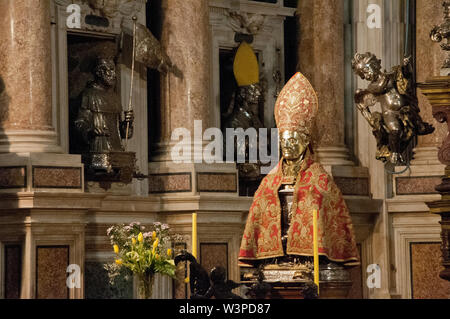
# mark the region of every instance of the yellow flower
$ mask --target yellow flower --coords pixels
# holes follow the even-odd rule
[[[141,233],[139,233],[138,237],[138,241],[141,242],[143,242],[143,234]]]
[[[136,239],[134,237],[130,240],[132,240],[132,244],[135,245],[136,243]]]
[[[154,241],[153,246],[153,248],[152,253],[155,254],[156,250],[157,247],[159,242],[158,238]]]
[[[115,261],[117,265],[122,265],[123,263],[122,259],[118,259]]]
[[[184,280],[185,283],[189,283],[190,281],[189,277],[186,277]]]
[[[114,251],[117,255],[119,253],[119,249],[118,245],[114,245],[113,247],[114,249]]]
[[[156,254],[155,257],[157,259],[161,258],[160,257],[159,254]]]
[[[154,230],[152,233],[152,240],[155,240],[156,238],[156,233]]]
[[[170,248],[168,249],[167,250],[167,254],[170,258],[172,254],[172,249]]]

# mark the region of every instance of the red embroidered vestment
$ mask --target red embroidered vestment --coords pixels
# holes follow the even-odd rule
[[[319,255],[323,255],[332,261],[348,263],[358,261],[358,254],[354,237],[352,223],[347,206],[340,191],[332,179],[320,164],[313,161],[311,155],[307,152],[295,184],[292,208],[293,214],[288,232],[287,249],[287,255],[313,256],[313,210],[318,209]],[[250,209],[240,249],[239,260],[256,260],[284,256],[281,238],[281,206],[278,193],[283,178],[281,160],[277,167],[268,175],[264,178],[255,194],[253,203]]]

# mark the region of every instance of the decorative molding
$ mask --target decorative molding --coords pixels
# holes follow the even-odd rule
[[[402,195],[391,198],[386,200],[387,208],[387,213],[421,213],[428,212],[429,208],[425,203],[433,201],[440,199],[440,195],[436,194],[429,194],[427,195]]]
[[[441,228],[439,224],[440,217],[426,213],[422,214],[393,214],[390,219],[392,222],[392,234],[390,237],[390,242],[392,249],[391,274],[391,295],[396,295],[406,299],[410,299],[412,295],[411,290],[411,266],[410,243],[436,242],[440,242],[440,236]]]
[[[0,153],[22,153],[26,152],[59,153],[63,153],[63,149],[58,145],[57,138],[57,133],[53,131],[25,130],[2,130],[0,133]]]
[[[29,273],[29,283],[31,290],[31,295],[27,298],[36,298],[37,287],[35,285],[37,282],[37,256],[36,251],[39,246],[67,246],[69,255],[68,258],[68,264],[79,264],[81,269],[80,278],[83,287],[84,277],[85,246],[84,231],[84,222],[81,217],[75,222],[61,225],[55,224],[54,225],[33,223],[29,225],[32,229],[33,234],[29,233],[26,241],[30,241],[29,246],[25,246],[25,261],[29,261],[24,270]],[[84,299],[84,289],[70,289],[68,293],[69,299]]]

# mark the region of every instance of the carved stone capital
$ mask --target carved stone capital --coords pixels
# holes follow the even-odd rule
[[[234,10],[226,10],[225,15],[230,19],[228,19],[230,27],[236,32],[245,34],[256,35],[260,30],[264,24],[265,20],[265,16],[260,14],[243,12]]]
[[[87,3],[93,10],[97,10],[102,16],[109,18],[114,18],[119,14],[125,17],[129,17],[135,14],[140,11],[142,7],[146,2],[148,0],[110,0],[106,1],[102,0],[82,0],[82,2]]]

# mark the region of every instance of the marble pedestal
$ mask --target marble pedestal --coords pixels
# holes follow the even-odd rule
[[[84,177],[83,166],[80,155],[57,154],[37,153],[10,153],[6,154],[0,154],[0,193],[35,192],[56,192],[79,193],[84,191]]]

